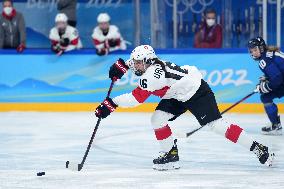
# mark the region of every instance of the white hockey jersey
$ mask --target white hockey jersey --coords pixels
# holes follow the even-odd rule
[[[107,35],[104,35],[102,31],[98,26],[94,28],[92,36],[96,49],[102,49],[106,48],[109,49],[110,53],[111,51],[120,50],[124,50],[126,49],[126,45],[124,40],[121,35],[118,28],[114,25],[110,25],[109,28]],[[113,47],[110,47],[105,43],[110,39],[118,40],[119,42],[117,46]]]
[[[180,67],[174,64],[170,63],[165,63],[166,73],[163,69],[161,65],[157,64],[151,65],[141,77],[139,81],[139,86],[130,93],[125,94],[118,96],[113,99],[114,103],[121,107],[131,107],[136,106],[145,101],[150,95],[154,95],[159,97],[163,99],[169,99],[173,98],[178,100],[184,102],[190,99],[194,95],[201,85],[202,75],[196,67],[188,65]]]
[[[70,42],[70,43],[67,47],[63,47],[61,48],[66,50],[64,51],[70,51],[75,49],[79,49],[82,48],[82,44],[80,39],[79,34],[76,28],[73,27],[68,25],[65,32],[62,36],[60,36],[57,28],[56,27],[52,28],[49,35],[49,39],[51,40],[52,45],[56,45],[60,44],[60,40],[66,38],[68,38]]]

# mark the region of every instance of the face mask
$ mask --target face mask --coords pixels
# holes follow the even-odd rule
[[[206,22],[209,27],[213,26],[215,23],[215,19],[206,19]]]
[[[3,10],[6,15],[11,15],[13,8],[11,7],[4,7]]]

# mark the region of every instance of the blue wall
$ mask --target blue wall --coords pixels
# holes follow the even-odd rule
[[[120,57],[126,59],[130,58],[128,52],[118,53],[103,57],[95,56],[92,50],[88,50],[75,52],[58,57],[47,50],[28,50],[23,54],[17,54],[13,51],[0,51],[1,62],[0,63],[0,102],[98,102],[102,101],[109,86],[108,71],[109,67]],[[174,62],[179,65],[194,65],[198,67],[204,75],[205,80],[209,83],[216,95],[218,102],[225,102],[232,103],[239,99],[254,89],[259,77],[261,74],[256,63],[250,58],[245,49],[238,50],[234,49],[221,51],[212,49],[207,51],[195,50],[157,50],[157,53],[161,59]],[[126,92],[130,92],[136,85],[137,77],[129,71],[121,80],[116,83],[112,97]],[[259,98],[256,94],[254,97],[250,98],[247,102],[259,102]],[[150,98],[147,102],[157,102],[158,98]]]

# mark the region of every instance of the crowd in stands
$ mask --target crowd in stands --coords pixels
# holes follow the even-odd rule
[[[49,38],[51,42],[51,50],[58,55],[61,55],[65,52],[83,48],[79,33],[76,28],[77,22],[76,14],[77,0],[58,0],[57,6],[58,12],[55,18],[55,26],[50,31]],[[14,8],[12,0],[3,0],[2,3],[3,10],[0,19],[0,49],[16,49],[20,54],[26,47],[26,30],[24,16]],[[127,47],[125,42],[117,26],[110,24],[111,18],[107,13],[100,13],[97,17],[97,21],[98,25],[94,28],[92,35],[93,44],[96,50],[96,54],[101,56],[117,50],[125,50]],[[204,17],[197,30],[194,37],[194,48],[222,48],[222,27],[216,21],[216,13],[214,9],[207,9],[204,14]]]

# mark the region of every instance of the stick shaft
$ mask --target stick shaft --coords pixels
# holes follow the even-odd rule
[[[221,116],[222,115],[230,110],[236,106],[250,97],[256,93],[257,92],[251,92],[251,93],[247,95],[240,100],[229,107],[223,111],[221,112]],[[190,132],[186,133],[186,137],[188,137],[195,133],[197,131],[204,127],[205,125],[202,126]]]
[[[90,140],[84,155],[82,160],[80,164],[78,166],[78,171],[80,171],[83,167],[87,157],[92,144],[98,128],[100,124],[101,120],[101,119],[100,117],[97,121],[96,125],[93,132]],[[109,97],[113,87],[114,83],[114,81],[112,81],[107,94],[107,97]]]

